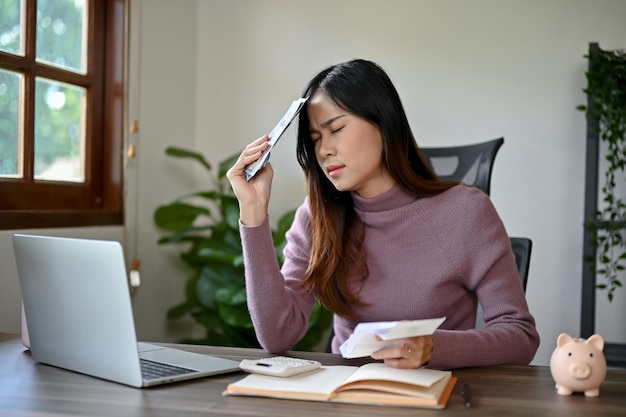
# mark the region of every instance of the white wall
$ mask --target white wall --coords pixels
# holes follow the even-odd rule
[[[585,117],[574,108],[584,100],[587,43],[597,41],[603,49],[626,48],[626,1],[614,0],[391,0],[321,0],[313,1],[259,0],[133,0],[134,17],[141,17],[134,39],[142,46],[132,56],[134,79],[141,90],[129,115],[140,119],[140,131],[129,139],[139,145],[139,157],[129,161],[129,225],[120,238],[126,240],[130,258],[139,255],[143,282],[134,299],[139,337],[148,340],[176,340],[189,325],[165,322],[165,310],[182,299],[186,271],[176,259],[177,253],[155,244],[160,234],[152,224],[154,207],[188,191],[202,189],[202,178],[189,179],[187,166],[162,156],[165,148],[172,144],[199,149],[216,163],[270,130],[311,76],[328,65],[356,57],[371,59],[384,66],[399,90],[419,144],[431,146],[470,143],[502,136],[506,137],[495,164],[491,196],[510,234],[529,236],[534,243],[527,297],[543,341],[534,363],[547,364],[559,332],[579,335],[585,140]],[[272,154],[275,176],[271,213],[273,217],[300,203],[305,193],[302,176],[295,160],[295,135],[292,127]],[[0,233],[0,331],[18,331],[19,301],[8,231]],[[621,289],[612,305],[603,305],[604,293],[599,293],[598,331],[613,342],[626,342],[623,320],[604,320],[607,310],[619,318],[626,314],[626,293]],[[100,236],[100,230],[88,230],[89,236]]]

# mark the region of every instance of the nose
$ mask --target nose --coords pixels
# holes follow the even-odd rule
[[[574,362],[569,367],[569,371],[571,376],[575,378],[580,380],[585,379],[589,377],[591,373],[591,369],[589,365],[585,363],[579,362],[578,363]]]
[[[316,144],[318,156],[322,158],[326,158],[335,154],[336,150],[333,142],[331,137],[325,135],[318,139]]]

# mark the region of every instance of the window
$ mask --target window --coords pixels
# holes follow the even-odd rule
[[[0,229],[14,229],[34,227],[64,227],[123,223],[122,194],[125,26],[126,0],[0,0],[0,137]]]

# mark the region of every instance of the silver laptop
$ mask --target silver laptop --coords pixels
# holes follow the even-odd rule
[[[50,237],[14,234],[13,242],[32,356],[37,361],[62,368],[136,387],[144,387],[240,370],[239,362],[160,346],[137,342],[123,251],[119,242],[109,241]]]

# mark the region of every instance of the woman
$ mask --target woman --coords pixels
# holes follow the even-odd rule
[[[371,356],[397,368],[413,368],[424,366],[443,369],[500,364],[528,364],[534,356],[540,341],[526,303],[506,231],[488,196],[474,188],[452,181],[440,181],[428,166],[416,144],[398,94],[386,73],[372,61],[354,60],[327,68],[311,80],[302,96],[310,98],[299,117],[297,157],[306,177],[308,194],[286,236],[285,261],[281,270],[276,262],[267,212],[273,173],[270,163],[249,182],[245,180],[245,167],[259,158],[268,145],[267,134],[248,145],[227,174],[240,204],[240,225],[245,265],[248,303],[257,336],[264,349],[276,353],[289,349],[307,332],[308,318],[316,298],[334,313],[333,353],[347,339],[358,322],[424,319],[446,316],[446,320],[433,335],[406,339],[401,347],[385,348]],[[477,302],[483,306],[485,328],[475,329]]]

